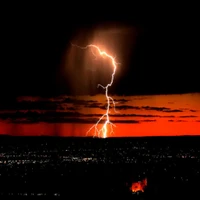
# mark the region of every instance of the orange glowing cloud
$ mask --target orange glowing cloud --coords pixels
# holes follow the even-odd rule
[[[87,132],[90,128],[106,111],[106,99],[104,95],[97,95],[93,96],[78,96],[80,97],[64,96],[56,97],[49,99],[48,98],[44,99],[27,97],[21,97],[15,104],[9,105],[10,104],[0,105],[0,134],[19,135],[41,135],[76,136],[85,137]],[[113,104],[110,108],[110,119],[116,126],[114,129],[114,133],[109,137],[123,137],[158,136],[170,136],[193,135],[200,135],[200,94],[167,95],[132,96],[112,96],[116,104],[116,109],[118,113],[114,113]],[[93,137],[93,133],[87,135]],[[101,128],[103,122],[98,127]]]

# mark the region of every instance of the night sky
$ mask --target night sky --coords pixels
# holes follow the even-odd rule
[[[194,12],[192,14],[181,9],[153,9],[153,6],[144,8],[144,7],[117,4],[112,8],[104,6],[99,3],[90,7],[86,5],[78,6],[74,3],[65,7],[48,6],[44,8],[37,6],[28,6],[24,9],[18,5],[16,9],[9,9],[3,17],[3,57],[0,74],[1,88],[1,93],[8,95],[46,95],[69,94],[71,93],[69,86],[64,75],[64,68],[62,64],[63,58],[71,47],[70,42],[76,41],[76,35],[82,35],[78,45],[86,45],[97,28],[99,27],[103,30],[108,30],[114,28],[128,27],[133,29],[133,34],[128,36],[122,36],[123,43],[115,46],[119,48],[123,47],[123,52],[116,51],[120,59],[122,69],[124,65],[124,73],[116,78],[112,91],[114,94],[137,94],[170,93],[199,92],[197,54],[196,50],[197,44],[197,19]],[[128,45],[128,40],[133,41],[132,45]],[[105,45],[109,46],[109,41]]]
[[[200,96],[198,46],[198,17],[194,8],[190,9],[188,5],[183,6],[151,5],[139,6],[133,3],[127,4],[121,2],[110,4],[101,2],[83,3],[76,2],[72,3],[67,2],[66,5],[51,4],[43,5],[10,5],[4,9],[1,27],[2,55],[0,73],[0,89],[1,93],[0,106],[0,134],[19,135],[46,135],[69,136],[86,136],[86,131],[104,114],[106,109],[104,92],[103,88],[97,88],[98,83],[105,85],[110,81],[112,67],[106,59],[89,50],[82,50],[73,46],[72,43],[83,47],[91,43],[97,45],[117,59],[118,64],[113,85],[109,89],[109,93],[116,102],[117,114],[113,110],[113,105],[111,105],[110,120],[117,125],[112,136],[122,137],[126,136],[195,135],[199,134],[200,126]]]

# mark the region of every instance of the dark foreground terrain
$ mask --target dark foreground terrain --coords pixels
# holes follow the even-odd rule
[[[22,137],[0,136],[0,196],[21,197],[19,196],[34,197],[51,197],[58,199],[91,198],[95,199],[111,197],[112,198],[119,197],[122,199],[180,199],[200,199],[200,184],[199,180],[200,176],[200,137],[193,136],[177,137],[127,138],[112,138],[106,139],[84,138],[67,138],[45,137]],[[132,183],[144,179],[147,178],[147,185],[144,192],[132,193],[130,189]]]

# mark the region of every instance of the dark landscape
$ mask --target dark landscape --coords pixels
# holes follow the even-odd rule
[[[50,196],[55,198],[72,199],[76,197],[87,198],[93,198],[100,197],[104,198],[111,197],[121,197],[121,199],[167,199],[185,197],[191,198],[193,195],[196,200],[200,196],[198,190],[200,174],[200,136],[160,137],[110,138],[105,139],[93,138],[84,138],[38,137],[24,137],[0,136],[0,196],[25,197],[45,197]],[[139,191],[134,194],[130,189],[132,183],[146,179],[148,185],[144,188],[144,192]]]

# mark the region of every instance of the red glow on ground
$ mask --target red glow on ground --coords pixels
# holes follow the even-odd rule
[[[144,192],[144,190],[147,185],[147,179],[145,178],[144,180],[132,183],[130,190],[134,193],[139,192]]]

